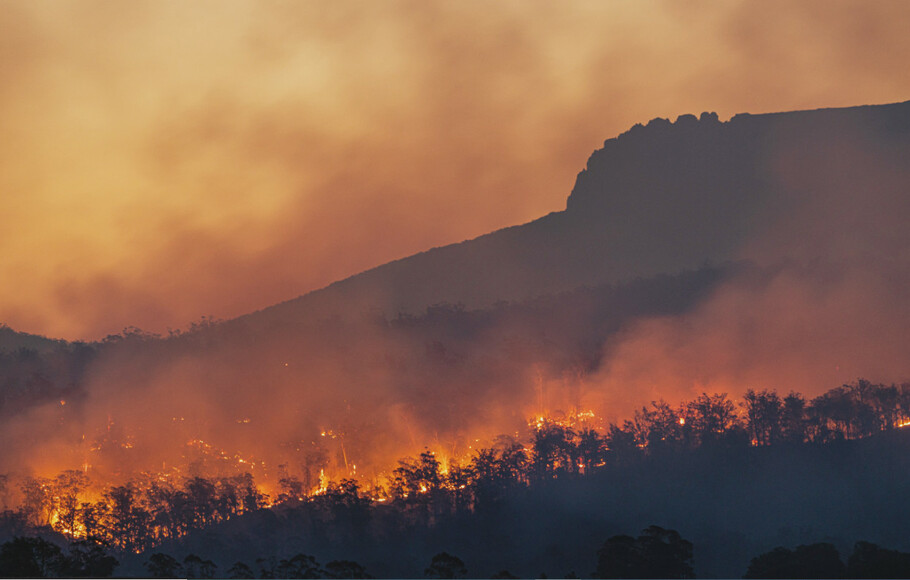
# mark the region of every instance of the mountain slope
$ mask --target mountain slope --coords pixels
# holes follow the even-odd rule
[[[778,226],[782,219],[808,204],[806,195],[825,189],[828,170],[836,171],[852,145],[874,153],[874,158],[904,158],[910,150],[910,103],[757,115],[740,114],[722,123],[715,114],[683,115],[674,123],[659,118],[606,141],[603,149],[594,152],[578,178],[565,209],[526,224],[500,230],[469,241],[433,249],[374,268],[298,298],[242,318],[246,324],[270,325],[311,312],[359,314],[377,308],[392,316],[400,311],[413,312],[439,302],[463,303],[470,307],[483,307],[500,300],[513,300],[572,289],[579,286],[616,282],[743,257],[744,250]],[[814,172],[795,176],[802,162]]]

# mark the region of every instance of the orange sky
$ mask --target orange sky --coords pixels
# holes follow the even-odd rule
[[[131,325],[158,332],[184,326],[204,315],[229,318],[293,297],[369,267],[425,249],[471,237],[563,208],[577,172],[603,140],[652,117],[716,111],[725,119],[733,114],[910,100],[906,58],[910,51],[910,2],[649,2],[640,0],[601,2],[242,2],[0,1],[0,8],[0,321],[20,330],[68,338],[97,338]]]

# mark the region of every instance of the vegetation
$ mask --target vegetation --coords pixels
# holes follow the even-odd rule
[[[656,400],[620,425],[611,425],[602,433],[590,426],[591,417],[584,413],[535,419],[526,440],[501,436],[493,447],[479,449],[464,464],[451,459],[445,467],[430,450],[400,461],[384,486],[364,489],[360,481],[347,479],[310,490],[289,475],[280,482],[282,491],[274,500],[261,492],[250,474],[212,479],[197,476],[178,480],[152,476],[111,487],[91,502],[84,497],[91,483],[82,471],[66,471],[51,480],[28,478],[20,482],[21,506],[0,513],[0,532],[18,536],[3,546],[0,559],[10,570],[29,571],[20,575],[107,575],[122,554],[147,552],[147,572],[154,577],[180,576],[209,577],[218,573],[216,563],[191,554],[179,561],[164,553],[151,553],[154,547],[231,519],[272,509],[305,510],[312,521],[322,521],[327,537],[342,542],[375,534],[378,525],[429,528],[465,514],[494,514],[513,496],[547,488],[548,482],[584,480],[606,474],[612,478],[637,467],[693,454],[828,446],[901,429],[907,422],[909,400],[907,386],[882,385],[860,380],[808,401],[795,392],[783,397],[772,391],[748,391],[738,406],[724,394],[703,395],[675,406]],[[599,551],[597,574],[602,577],[693,577],[692,545],[674,533],[652,525],[637,538],[613,535]],[[824,545],[801,546],[792,551],[781,548],[755,558],[749,568],[749,577],[808,576],[817,569],[821,575],[900,574],[909,557],[860,541],[846,566]],[[300,554],[282,561],[237,562],[219,573],[237,577],[363,577],[368,572],[354,561],[336,560],[321,568],[311,556]],[[456,557],[441,553],[425,570],[429,577],[459,577],[465,568]],[[73,540],[68,553],[35,535],[55,532]],[[7,487],[15,483],[6,477],[0,483]]]

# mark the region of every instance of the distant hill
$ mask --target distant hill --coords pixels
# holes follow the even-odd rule
[[[484,307],[501,300],[516,300],[593,285],[669,273],[742,257],[743,249],[781,225],[788,214],[805,206],[807,195],[823,195],[848,159],[860,175],[875,176],[875,172],[854,166],[882,158],[905,159],[910,151],[910,102],[896,104],[757,115],[742,114],[722,123],[715,114],[682,115],[675,122],[657,118],[609,140],[592,154],[568,198],[567,208],[523,225],[507,228],[464,242],[433,249],[374,268],[321,289],[242,318],[245,324],[266,325],[291,321],[307,312],[353,314],[379,309],[392,316],[400,312],[416,312],[438,302],[462,303],[469,307]],[[800,174],[802,164],[812,169]],[[866,158],[856,152],[874,152]]]
[[[0,352],[10,352],[22,349],[27,349],[42,352],[47,352],[65,344],[66,341],[48,338],[41,336],[16,331],[12,329],[4,324],[0,324]]]

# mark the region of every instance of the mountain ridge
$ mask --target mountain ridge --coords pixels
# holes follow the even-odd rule
[[[907,151],[910,140],[910,101],[899,103],[757,114],[741,113],[724,122],[714,113],[680,115],[675,122],[658,117],[604,141],[604,147],[593,152],[577,178],[564,208],[526,223],[503,228],[475,238],[434,248],[382,264],[303,295],[234,319],[243,324],[271,324],[308,313],[323,315],[359,314],[376,309],[391,315],[413,312],[440,302],[460,303],[478,309],[502,300],[521,300],[587,285],[611,283],[737,259],[745,244],[798,203],[797,195],[777,177],[782,156],[795,149],[798,155],[822,150],[833,140],[859,138],[874,140],[881,148]]]

